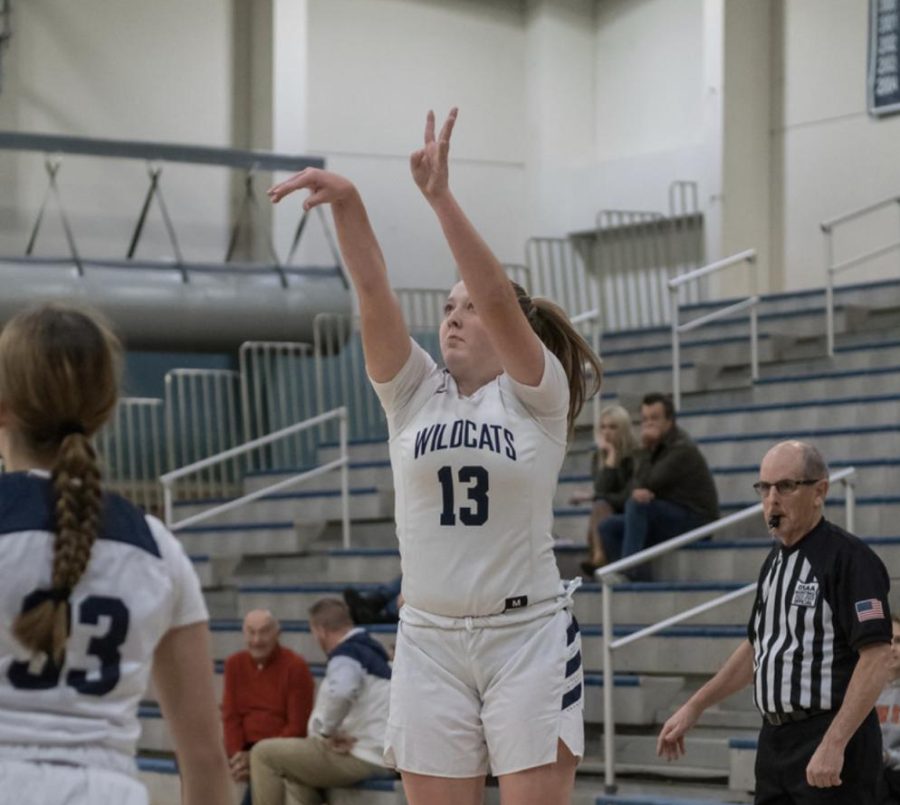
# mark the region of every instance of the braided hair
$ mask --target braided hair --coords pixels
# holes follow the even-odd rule
[[[550,300],[540,297],[533,298],[518,284],[511,281],[520,307],[532,328],[544,344],[560,361],[567,377],[570,393],[568,417],[568,425],[571,432],[575,421],[585,402],[599,392],[602,379],[602,362],[590,345],[571,323],[564,310]]]
[[[19,314],[7,323],[0,336],[0,397],[10,414],[9,435],[26,453],[50,465],[55,501],[55,533],[50,588],[32,596],[32,605],[15,619],[11,632],[27,648],[44,654],[61,665],[70,626],[69,596],[86,569],[100,525],[102,498],[100,466],[90,438],[109,418],[117,403],[122,359],[121,344],[97,315],[60,304],[49,304]]]

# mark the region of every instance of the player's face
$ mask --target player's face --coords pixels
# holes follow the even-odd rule
[[[445,303],[444,313],[439,332],[441,350],[444,363],[458,382],[477,377],[494,377],[502,372],[502,367],[484,326],[468,295],[464,284],[460,281],[452,289]]]
[[[249,621],[244,623],[244,634],[246,646],[248,651],[255,662],[263,662],[269,658],[278,643],[279,632],[276,623],[271,620],[266,620],[261,622]]]
[[[892,678],[900,677],[900,625],[892,621],[893,639],[892,637],[891,653],[889,665]]]
[[[779,518],[779,525],[771,530],[780,539],[787,544],[791,544],[806,535],[818,522],[828,485],[827,480],[808,485],[797,485],[793,491],[780,493],[774,485],[783,480],[805,480],[803,453],[801,449],[788,445],[779,445],[768,452],[761,465],[759,481],[772,485],[762,498],[764,519],[767,525],[774,514]]]

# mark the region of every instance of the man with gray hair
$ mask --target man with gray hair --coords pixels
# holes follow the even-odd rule
[[[776,542],[761,568],[747,636],[718,673],[699,690],[663,726],[657,745],[658,754],[672,760],[684,754],[684,737],[707,708],[752,683],[755,703],[764,718],[757,751],[755,802],[761,805],[823,803],[874,805],[882,758],[880,729],[874,706],[887,678],[892,631],[888,602],[889,578],[883,563],[865,543],[822,517],[829,485],[827,465],[817,449],[796,440],[777,444],[764,456],[755,488],[762,500],[765,522]]]
[[[246,612],[242,632],[246,648],[228,657],[225,663],[222,711],[224,738],[232,777],[236,783],[249,782],[249,750],[259,741],[266,738],[306,735],[307,722],[313,705],[314,681],[305,659],[280,644],[280,624],[270,611],[260,609]],[[252,801],[247,793],[244,803]]]
[[[320,685],[306,738],[265,740],[256,745],[251,752],[251,778],[254,805],[283,805],[288,794],[295,805],[318,805],[322,802],[321,789],[348,786],[367,778],[384,774],[382,755],[387,723],[391,671],[387,651],[362,628],[354,626],[348,607],[340,599],[324,598],[310,608],[310,628],[327,658],[325,676]]]

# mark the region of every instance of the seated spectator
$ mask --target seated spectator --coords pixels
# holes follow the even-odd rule
[[[606,557],[600,537],[599,526],[610,515],[623,513],[626,500],[629,493],[634,466],[634,455],[637,445],[627,410],[620,405],[612,405],[602,409],[595,431],[596,448],[592,455],[591,468],[593,491],[574,493],[569,502],[573,504],[593,502],[587,531],[588,559],[581,563],[582,570],[588,579],[592,579],[595,571],[606,563]]]
[[[632,491],[626,502],[623,514],[609,516],[599,527],[608,562],[635,554],[648,547],[699,527],[718,518],[718,500],[714,482],[704,457],[685,431],[677,426],[674,408],[670,397],[657,393],[644,396],[641,407],[641,449],[636,456]],[[649,567],[644,565],[624,574],[630,580],[649,580]]]
[[[340,599],[319,600],[310,610],[310,628],[328,659],[309,725],[309,736],[305,738],[280,738],[261,741],[251,751],[251,778],[255,805],[282,805],[287,799],[296,805],[320,805],[323,801],[322,789],[351,785],[370,777],[385,774],[382,755],[387,722],[391,670],[386,650],[361,627],[354,627],[347,607]]]
[[[881,724],[882,734],[884,768],[879,790],[878,805],[898,805],[900,801],[900,615],[892,615],[892,629],[893,633],[890,660],[890,680],[882,692],[876,704],[876,710]]]
[[[350,586],[343,591],[343,597],[349,609],[352,620],[357,625],[385,623],[393,624],[399,621],[399,609],[403,601],[401,590],[402,575],[385,584],[362,592]]]
[[[260,740],[276,737],[301,737],[307,735],[307,722],[312,710],[315,684],[307,664],[301,656],[279,644],[280,624],[268,610],[253,610],[246,614],[243,624],[243,633],[246,649],[231,656],[225,661],[222,709],[225,744],[233,780],[239,783],[248,782],[250,777],[249,750]],[[249,788],[243,802],[249,805],[251,798]]]

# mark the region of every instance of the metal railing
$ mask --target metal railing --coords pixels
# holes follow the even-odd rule
[[[757,310],[760,300],[758,293],[758,266],[755,249],[750,249],[673,278],[668,281],[671,303],[672,359],[672,373],[673,399],[676,410],[681,408],[681,377],[680,338],[681,334],[750,308],[750,318],[751,379],[755,382],[759,376],[758,341],[758,319]],[[742,262],[748,262],[754,269],[751,274],[752,295],[746,299],[681,324],[678,292],[682,286]]]
[[[387,436],[387,425],[383,410],[373,389],[367,378],[360,331],[356,317],[342,314],[318,314],[314,320],[314,370],[317,404],[319,411],[345,405],[350,413],[350,439],[382,438]],[[335,438],[334,431],[326,426],[320,429],[320,440],[330,441]]]
[[[546,297],[557,303],[573,318],[585,312],[596,311],[598,316],[603,316],[601,301],[597,282],[587,269],[583,256],[579,254],[570,238],[535,237],[528,240],[526,246],[526,261],[530,274],[533,294]]]
[[[116,410],[108,423],[96,436],[97,449],[102,461],[105,487],[122,495],[136,505],[153,514],[159,514],[162,506],[162,497],[158,479],[164,467],[162,430],[163,426],[163,400],[156,398],[134,398],[124,397],[119,400]]]
[[[166,443],[169,468],[182,466],[220,453],[240,444],[239,374],[230,370],[181,368],[168,371],[165,376],[165,407]],[[209,466],[193,486],[193,497],[230,496],[240,489],[246,462],[236,460],[226,464]]]
[[[163,166],[182,164],[217,166],[245,172],[245,197],[233,225],[228,260],[233,255],[237,232],[248,198],[253,201],[252,182],[256,171],[298,171],[308,167],[324,167],[322,158],[246,150],[144,141],[106,139],[7,131],[0,131],[0,150],[44,152],[48,185],[29,237],[26,255],[32,255],[49,201],[53,199],[57,204],[70,255],[79,275],[84,273],[83,261],[77,246],[74,232],[67,217],[57,179],[65,155],[86,157],[119,158],[146,161],[149,184],[127,247],[126,263],[135,256],[151,204],[155,198],[160,207],[175,266],[181,268],[183,282],[189,282],[190,276],[179,245],[174,224],[162,192]],[[275,268],[280,271],[281,267],[269,238],[267,245]]]
[[[602,567],[595,572],[595,579],[602,583],[602,630],[604,734],[604,780],[607,793],[615,793],[615,731],[613,697],[614,666],[612,657],[613,652],[643,638],[651,636],[669,627],[701,614],[749,593],[757,587],[754,583],[716,598],[621,638],[613,639],[614,627],[612,613],[613,586],[608,577],[620,573],[694,543],[726,527],[740,523],[759,515],[763,509],[762,502],[754,505]],[[845,528],[852,533],[855,529],[855,467],[848,467],[831,474],[829,478],[830,483],[843,482],[845,494]]]
[[[315,378],[311,344],[296,342],[268,342],[250,341],[242,344],[239,351],[240,391],[243,416],[243,431],[245,442],[309,418],[325,408],[316,409]],[[308,465],[314,460],[317,443],[315,432],[305,431],[291,440],[285,440],[247,457],[252,467],[269,469],[292,468]]]
[[[530,295],[534,294],[532,279],[532,273],[530,267],[524,264],[514,263],[504,263],[503,267],[508,277],[519,285]]]
[[[340,469],[342,542],[344,548],[350,548],[349,486],[348,429],[347,408],[340,407],[218,454],[162,475],[159,480],[163,487],[164,501],[164,519],[167,526],[174,532],[207,520],[221,514],[238,509],[256,500],[301,484],[306,481],[336,469]],[[203,472],[216,465],[226,463],[283,439],[292,438],[295,434],[321,425],[335,419],[339,422],[339,444],[340,454],[338,458],[249,493],[178,521],[174,522],[174,486],[177,481],[195,473]]]
[[[447,299],[449,289],[404,287],[395,289],[396,294],[407,326],[411,332],[426,329],[438,329],[443,318],[443,309]]]
[[[835,337],[834,308],[834,281],[835,275],[900,249],[900,239],[878,248],[864,252],[853,257],[836,263],[834,259],[834,246],[833,235],[835,228],[845,223],[865,217],[874,212],[895,205],[900,205],[900,195],[896,195],[821,222],[820,226],[825,239],[824,249],[826,281],[826,318],[827,350],[830,357],[834,357]]]
[[[598,212],[592,229],[571,233],[568,238],[535,238],[527,244],[529,263],[533,262],[539,267],[544,283],[545,267],[565,278],[570,262],[580,266],[596,289],[596,296],[581,303],[591,307],[600,307],[604,330],[608,332],[665,325],[670,322],[670,301],[666,285],[670,278],[694,269],[703,264],[703,216],[698,207],[698,190],[695,182],[677,181],[669,186],[669,214],[647,210],[603,209]],[[683,303],[698,302],[706,298],[705,283],[695,283],[683,287],[679,295]],[[564,301],[564,305],[573,315],[581,311]]]
[[[636,210],[604,209],[596,214],[596,261],[598,270],[602,277],[603,288],[610,304],[608,329],[628,329],[655,326],[668,319],[666,284],[672,273],[669,234],[669,221],[662,213]],[[691,287],[687,292],[700,291],[695,287]]]

